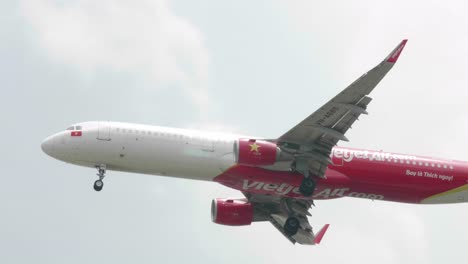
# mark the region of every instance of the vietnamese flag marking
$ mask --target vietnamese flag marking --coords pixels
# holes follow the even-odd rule
[[[82,136],[82,131],[72,131],[71,134],[72,137],[80,136],[78,137]]]

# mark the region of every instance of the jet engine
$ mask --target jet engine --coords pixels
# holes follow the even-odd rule
[[[224,225],[235,226],[250,225],[253,220],[254,212],[253,205],[244,199],[213,199],[211,207],[211,213],[212,221],[215,223]]]
[[[249,139],[239,139],[235,147],[236,153],[236,160],[238,164],[246,165],[251,166],[265,166],[272,165],[277,162],[280,156],[281,151],[275,143],[270,142],[261,140]]]

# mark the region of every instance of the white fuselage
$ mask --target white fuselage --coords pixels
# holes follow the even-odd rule
[[[58,133],[46,139],[42,145],[44,151],[55,158],[70,163],[90,167],[95,167],[105,163],[107,169],[114,170],[159,175],[210,181],[227,169],[235,164],[234,143],[240,137],[235,135],[211,133],[182,129],[124,123],[98,121],[100,122],[88,122],[77,124],[69,129]],[[73,131],[79,134],[72,135]],[[81,127],[78,132],[76,127]]]

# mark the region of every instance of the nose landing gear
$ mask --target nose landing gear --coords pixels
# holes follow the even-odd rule
[[[96,168],[98,171],[98,173],[96,175],[100,178],[94,182],[94,186],[93,187],[95,191],[101,191],[103,187],[103,178],[105,177],[106,169],[106,165],[104,164],[100,164],[102,165],[96,166]]]

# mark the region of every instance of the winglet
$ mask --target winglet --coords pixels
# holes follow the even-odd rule
[[[404,39],[389,55],[385,60],[387,62],[392,63],[396,63],[401,53],[407,42],[407,39]]]
[[[320,244],[320,243],[326,232],[329,226],[329,224],[324,225],[321,230],[317,233],[314,239],[314,244]]]

